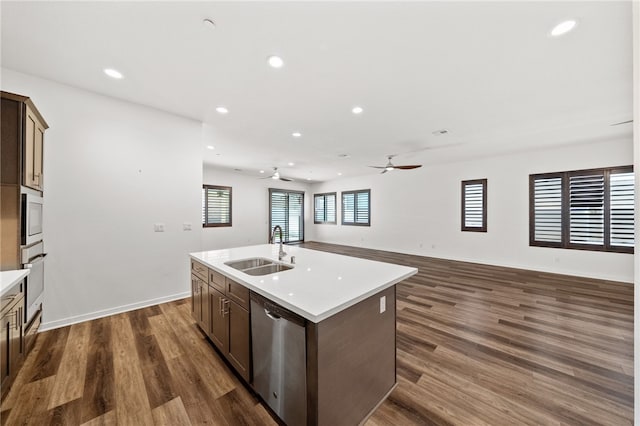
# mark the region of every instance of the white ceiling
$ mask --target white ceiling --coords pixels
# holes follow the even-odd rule
[[[632,125],[609,126],[632,118],[632,35],[631,2],[251,2],[1,2],[2,66],[85,89],[153,107],[209,123],[211,139],[203,142],[204,162],[256,174],[278,165],[283,176],[317,181],[337,178],[338,171],[347,176],[378,172],[365,166],[385,163],[386,154],[398,154],[397,164],[430,164],[518,150],[529,150],[556,144],[582,143],[605,138],[630,137]],[[578,19],[577,29],[561,38],[547,36],[554,25],[567,18]],[[269,68],[265,59],[275,53],[286,61],[282,69]],[[101,71],[108,66],[120,70],[126,77],[116,82]],[[214,20],[217,28],[211,31],[201,23],[205,17]],[[230,112],[224,116],[214,112],[217,105],[227,106]],[[353,105],[361,105],[365,112],[358,116],[351,113]],[[432,131],[447,128],[449,135],[433,136]],[[292,131],[301,131],[302,138],[292,138]],[[350,154],[348,159],[339,159],[338,154]]]

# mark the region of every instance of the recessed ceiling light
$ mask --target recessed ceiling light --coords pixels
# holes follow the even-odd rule
[[[340,172],[337,173],[338,176],[342,176],[342,173]]]
[[[289,162],[288,164],[289,166],[293,166],[296,165],[292,162]]]
[[[123,78],[123,74],[120,72],[116,70],[111,68],[106,68],[108,69],[104,69],[104,73],[108,76],[115,79],[121,79]]]
[[[215,148],[214,146],[210,145],[209,145],[206,147],[210,150],[214,150]]]
[[[309,181],[312,179],[308,177],[308,178],[305,179]]]
[[[202,20],[203,24],[207,29],[215,29],[216,27],[216,25],[214,21],[210,19],[207,18]]]
[[[299,132],[293,132],[292,135],[293,137],[298,138],[302,136],[303,135]]]
[[[276,68],[281,68],[284,64],[284,63],[283,59],[278,56],[273,55],[268,57],[268,62],[271,67]]]
[[[221,114],[227,114],[229,112],[227,108],[223,106],[218,106],[217,108],[216,106],[216,111]]]
[[[352,113],[355,114],[361,114],[363,112],[363,108],[359,106],[356,106],[352,108]]]
[[[264,170],[260,170],[259,173],[263,174],[266,172]]]
[[[558,24],[551,30],[549,34],[554,37],[558,37],[567,33],[574,29],[577,24],[578,23],[574,20],[567,20]]]

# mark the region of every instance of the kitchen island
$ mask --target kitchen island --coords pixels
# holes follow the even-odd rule
[[[355,425],[363,421],[395,387],[395,284],[417,273],[418,269],[285,245],[287,255],[279,260],[279,245],[260,245],[202,252],[191,253],[193,314],[201,328],[237,371],[263,398],[272,409],[288,424],[329,425]],[[260,391],[263,363],[261,350],[263,333],[251,335],[262,312],[253,312],[257,301],[266,299],[273,304],[276,313],[290,312],[289,317],[296,317],[295,322],[302,325],[303,345],[303,373],[294,375],[286,366],[297,364],[285,347],[270,349],[284,357],[279,364],[284,365],[284,378],[277,390],[266,394]],[[290,398],[281,397],[293,383],[303,383],[303,401],[294,404]],[[266,261],[283,269],[262,275],[255,275]]]

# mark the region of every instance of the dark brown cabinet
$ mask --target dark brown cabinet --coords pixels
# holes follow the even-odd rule
[[[208,335],[217,348],[224,353],[226,353],[226,349],[228,342],[228,327],[224,312],[224,307],[225,299],[224,295],[214,288],[210,286],[209,290],[211,314],[211,326]]]
[[[192,315],[200,327],[241,376],[248,382],[250,381],[250,360],[251,348],[249,302],[249,290],[240,284],[233,281],[216,271],[210,269],[196,261],[191,260],[192,296]],[[203,289],[203,285],[207,285],[207,290]],[[207,318],[203,319],[206,314]]]
[[[200,327],[206,332],[208,332],[210,327],[209,300],[209,287],[206,281],[203,280],[193,273],[191,277],[192,285],[192,315]]]
[[[16,375],[22,363],[24,355],[23,329],[24,303],[24,281],[15,286],[2,297],[2,306],[0,316],[2,331],[0,338],[0,386],[2,389],[2,399],[7,394],[12,382]]]

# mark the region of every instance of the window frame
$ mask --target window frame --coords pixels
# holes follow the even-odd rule
[[[488,178],[481,179],[465,180],[461,181],[461,231],[466,232],[487,232],[487,196]],[[482,226],[478,227],[466,226],[466,207],[465,188],[469,185],[477,185],[482,184]]]
[[[341,225],[350,226],[371,226],[371,189],[363,189],[361,190],[357,190],[341,191]],[[360,193],[368,193],[367,214],[367,219],[368,219],[366,223],[360,223],[356,221],[358,209],[357,208],[357,199]],[[345,206],[344,199],[344,195],[354,194],[354,222],[345,222],[344,207]]]
[[[313,197],[314,224],[333,224],[333,225],[337,224],[337,192],[328,192],[326,193],[322,193],[314,194]],[[324,220],[320,221],[316,220],[316,199],[321,197],[325,198],[324,199],[324,203],[323,216]],[[333,195],[333,200],[335,216],[334,220],[330,221],[326,220],[327,216],[327,196],[330,196]]]
[[[612,246],[611,241],[610,178],[611,174],[633,173],[633,165],[577,170],[562,172],[529,174],[529,246],[605,252],[634,254],[634,247]],[[570,195],[570,178],[576,176],[593,175],[603,173],[604,182],[603,219],[603,245],[596,245],[571,242],[570,237],[570,210],[571,206]],[[557,178],[561,178],[561,242],[535,241],[535,179]],[[634,190],[634,201],[636,195]],[[634,242],[636,237],[634,233]]]
[[[232,187],[230,186],[213,185],[203,184],[202,188],[205,192],[204,206],[203,206],[205,222],[202,224],[203,228],[218,227],[232,227],[232,211],[233,213],[232,203],[233,199],[232,194]],[[208,189],[221,190],[229,190],[229,221],[222,223],[207,223],[208,215]]]
[[[273,230],[272,223],[272,196],[273,192],[281,192],[289,194],[292,193],[302,195],[301,211],[300,236],[301,238],[299,240],[291,241],[289,239],[289,232],[283,229],[283,235],[287,235],[287,241],[283,241],[283,244],[296,244],[304,242],[305,232],[305,191],[294,190],[275,188],[268,188],[269,200],[269,205],[268,207],[269,211],[269,215],[268,236],[267,241],[270,241]],[[275,242],[275,235],[274,240]]]

